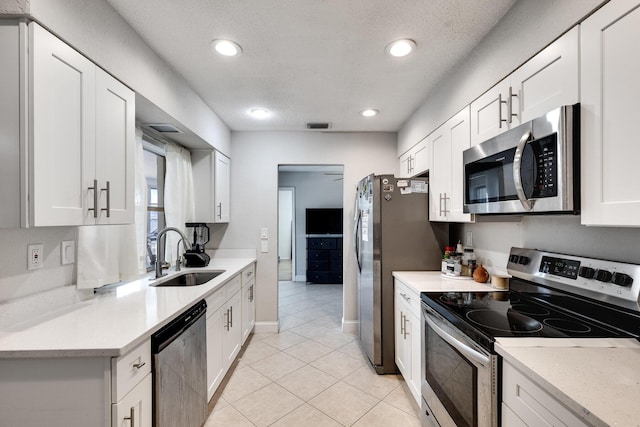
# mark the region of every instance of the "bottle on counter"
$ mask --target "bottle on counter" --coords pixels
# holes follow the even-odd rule
[[[474,271],[476,267],[476,261],[474,249],[471,247],[464,247],[462,262],[463,266],[463,275],[468,276],[472,276]]]
[[[448,274],[448,266],[452,256],[454,252],[454,247],[450,246],[446,246],[442,261],[441,268],[441,272],[445,274]]]

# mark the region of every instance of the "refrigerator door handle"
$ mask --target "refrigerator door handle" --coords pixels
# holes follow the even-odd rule
[[[360,259],[360,229],[361,213],[360,209],[357,209],[357,217],[355,222],[354,231],[354,244],[355,256],[357,263],[358,267],[358,271],[361,272],[362,270]]]

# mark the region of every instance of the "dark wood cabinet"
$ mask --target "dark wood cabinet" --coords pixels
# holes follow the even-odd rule
[[[343,278],[342,274],[343,270],[343,240],[341,235],[337,236],[334,235],[330,237],[307,237],[307,282],[314,283],[339,284],[343,283]]]

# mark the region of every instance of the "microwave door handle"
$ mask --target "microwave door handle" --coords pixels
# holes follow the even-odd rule
[[[520,139],[515,152],[513,164],[513,175],[515,188],[517,196],[526,211],[531,211],[533,207],[533,201],[528,199],[524,191],[522,183],[521,170],[522,156],[524,152],[524,148],[531,137],[531,131],[527,131]]]
[[[489,366],[490,360],[488,357],[478,352],[455,338],[436,325],[434,321],[425,313],[425,318],[429,326],[444,340],[453,347],[472,361],[485,367]]]

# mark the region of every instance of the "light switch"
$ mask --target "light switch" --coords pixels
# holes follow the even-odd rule
[[[73,264],[75,261],[75,252],[74,241],[63,241],[61,245],[61,265]]]
[[[267,253],[268,251],[268,240],[262,240],[261,243],[261,252],[263,253]]]
[[[260,238],[264,240],[267,239],[268,239],[268,229],[265,227],[263,227],[262,229],[261,227]]]

